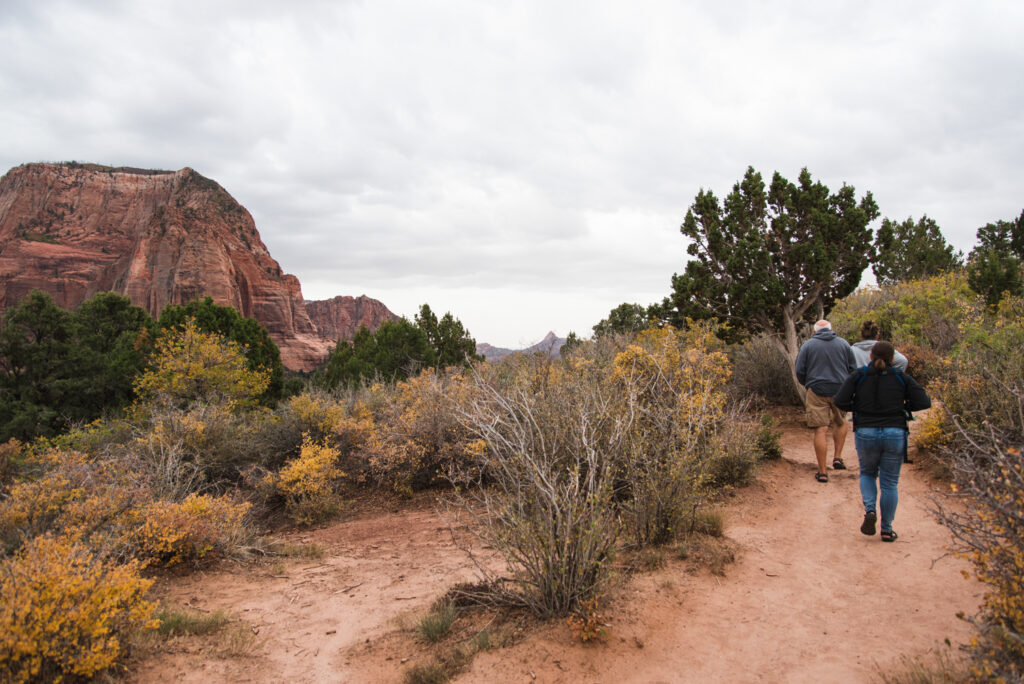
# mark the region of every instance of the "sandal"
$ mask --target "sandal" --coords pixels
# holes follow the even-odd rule
[[[880,535],[881,541],[886,542],[894,542],[898,537],[897,532],[890,530],[883,530]]]
[[[870,536],[874,535],[876,530],[876,524],[877,516],[875,511],[871,510],[865,512],[865,514],[863,522],[860,528],[862,534]]]
[[[845,464],[841,458],[834,458],[832,466],[834,470],[845,470],[846,468]]]
[[[819,482],[823,483],[827,483],[829,480],[827,473],[822,473],[818,472],[820,473],[815,473],[815,479]]]

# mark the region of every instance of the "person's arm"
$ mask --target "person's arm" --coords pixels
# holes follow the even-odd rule
[[[846,378],[837,393],[833,398],[833,404],[840,409],[846,411],[854,410],[854,400],[856,385],[856,381],[858,377],[858,373],[854,372]]]
[[[858,366],[857,364],[857,360],[852,347],[848,343],[847,348],[847,352],[848,356],[847,361],[848,369],[851,373],[857,370]]]
[[[902,372],[906,372],[909,362],[906,356],[902,354],[898,351],[894,350],[893,367]]]
[[[907,375],[902,376],[907,382],[905,407],[911,411],[920,411],[931,407],[931,400],[921,385],[911,377]]]

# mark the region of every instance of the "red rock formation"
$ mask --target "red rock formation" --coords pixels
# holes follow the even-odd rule
[[[0,309],[7,308],[36,288],[49,292],[60,306],[71,309],[98,292],[113,291],[124,294],[156,317],[166,304],[180,304],[202,296],[211,296],[217,304],[233,306],[245,316],[257,319],[280,347],[284,366],[308,371],[324,359],[332,343],[319,336],[306,311],[298,279],[283,273],[261,240],[250,214],[215,182],[188,168],[176,172],[104,167],[74,164],[28,164],[16,167],[0,179]]]
[[[361,326],[365,326],[372,331],[388,320],[399,320],[398,316],[391,312],[382,302],[362,295],[358,297],[340,296],[328,300],[306,301],[306,310],[321,336],[334,341],[344,339],[350,341]]]

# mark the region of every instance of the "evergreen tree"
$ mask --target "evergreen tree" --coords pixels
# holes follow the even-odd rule
[[[483,357],[476,354],[476,343],[460,321],[448,312],[439,321],[428,305],[424,302],[415,318],[416,325],[425,333],[434,352],[436,368],[444,368],[454,366],[467,366],[474,361],[482,361]]]
[[[127,298],[113,293],[101,293],[86,301],[73,313],[60,309],[49,294],[35,290],[5,313],[0,333],[0,442],[15,437],[23,440],[55,435],[75,422],[93,420],[107,411],[124,407],[134,398],[132,380],[144,368],[152,339],[153,321],[143,309],[132,306]]]
[[[874,243],[875,254],[872,269],[878,283],[884,285],[929,277],[962,267],[963,255],[948,244],[934,220],[924,215],[916,223],[909,217],[900,224],[885,217],[878,231]]]
[[[81,374],[91,379],[84,389],[84,399],[90,406],[94,414],[108,407],[120,407],[129,404],[134,398],[133,379],[144,370],[157,335],[155,322],[145,310],[132,304],[127,297],[111,292],[98,294],[82,303],[74,314],[73,319],[77,341],[76,350],[79,360],[75,364]]]
[[[609,316],[592,327],[595,337],[601,337],[609,334],[639,332],[650,326],[652,315],[649,309],[634,303],[624,303],[611,310]]]
[[[1015,221],[1000,220],[978,229],[977,234],[978,243],[972,251],[968,260],[968,283],[972,290],[983,296],[990,306],[995,306],[1006,292],[1015,295],[1024,294],[1024,282],[1021,271],[1024,260],[1024,210]]]
[[[776,172],[767,189],[760,174],[751,167],[721,203],[711,191],[700,190],[686,215],[680,232],[692,241],[686,249],[691,257],[683,274],[672,276],[673,292],[656,311],[670,322],[681,326],[687,317],[696,319],[717,318],[730,326],[732,338],[768,332],[794,365],[799,346],[798,325],[823,317],[836,301],[855,290],[869,261],[872,233],[868,225],[879,213],[870,191],[858,201],[853,187],[845,185],[834,194],[804,168],[795,185]]]
[[[364,325],[357,331],[351,344],[343,340],[339,341],[331,355],[324,373],[324,382],[327,387],[354,386],[366,380],[380,379],[389,382],[403,380],[420,372],[423,368],[436,366],[436,358],[426,333],[419,327],[403,318],[397,321],[387,321],[373,334]]]

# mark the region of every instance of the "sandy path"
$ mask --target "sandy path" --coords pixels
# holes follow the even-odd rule
[[[970,626],[954,617],[960,609],[972,614],[979,602],[980,585],[961,576],[965,563],[949,557],[933,563],[942,554],[949,535],[925,510],[930,487],[913,466],[905,467],[901,482],[901,501],[893,527],[901,536],[890,545],[858,532],[863,513],[857,484],[856,455],[851,440],[843,451],[848,471],[831,472],[829,484],[816,483],[809,432],[789,425],[784,438],[784,459],[765,468],[756,484],[740,492],[727,510],[727,535],[741,545],[740,557],[720,580],[706,573],[692,577],[675,566],[636,579],[632,588],[635,598],[612,621],[607,645],[592,647],[575,644],[561,628],[509,650],[482,654],[458,681],[552,682],[856,682],[877,680],[877,667],[890,664],[902,654],[924,654],[948,638],[954,645],[970,639]]]
[[[942,555],[949,536],[926,512],[929,485],[913,465],[903,469],[900,506],[894,526],[901,536],[893,545],[859,534],[861,512],[852,439],[843,453],[852,470],[832,474],[828,485],[814,482],[809,432],[787,424],[783,442],[785,458],[764,468],[756,484],[737,493],[726,508],[726,534],[739,545],[739,558],[720,579],[705,572],[688,574],[682,561],[671,561],[665,568],[633,578],[612,600],[607,640],[597,644],[580,644],[561,622],[553,623],[514,647],[481,652],[457,682],[772,682],[869,681],[902,654],[924,654],[944,641],[960,644],[970,638],[970,627],[954,616],[959,611],[973,612],[979,602],[980,586],[960,576],[965,563]],[[399,622],[424,609],[451,584],[472,578],[472,567],[453,546],[446,528],[429,506],[415,510],[342,523],[296,536],[328,546],[324,561],[288,564],[285,578],[267,577],[267,571],[212,572],[176,580],[168,590],[168,599],[206,609],[224,608],[259,629],[262,645],[252,656],[227,658],[177,647],[138,666],[132,681],[399,682],[416,649],[394,633]]]

